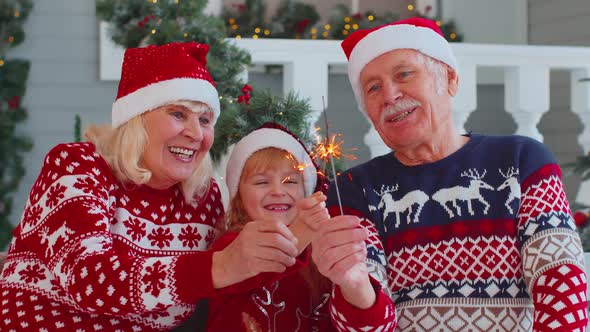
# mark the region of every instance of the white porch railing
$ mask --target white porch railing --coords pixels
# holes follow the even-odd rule
[[[577,113],[585,127],[578,140],[584,151],[590,150],[590,121],[590,82],[581,79],[590,77],[590,47],[525,46],[459,43],[452,46],[459,63],[460,86],[458,93],[453,102],[454,120],[458,128],[463,128],[468,117],[476,109],[477,101],[476,89],[478,80],[478,68],[494,67],[504,69],[505,108],[513,117],[517,125],[516,133],[542,140],[542,136],[536,127],[543,114],[549,110],[549,72],[553,69],[568,70],[571,74],[571,105],[573,112]],[[340,41],[320,40],[239,39],[234,41],[238,46],[248,50],[252,57],[252,62],[257,65],[280,64],[284,66],[283,88],[285,92],[295,90],[300,96],[309,97],[314,111],[313,123],[319,118],[322,108],[322,97],[328,100],[328,82],[329,68],[345,69],[346,59],[340,48]],[[123,55],[123,49],[113,44],[107,35],[105,23],[101,23],[100,44],[100,79],[105,80],[118,80],[120,76],[120,68]],[[372,128],[365,137],[365,143],[369,148],[373,157],[389,151]]]

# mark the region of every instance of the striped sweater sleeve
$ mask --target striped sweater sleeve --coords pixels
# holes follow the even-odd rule
[[[366,230],[369,235],[365,242],[367,247],[367,257],[366,261],[372,286],[376,294],[376,299],[374,304],[370,308],[364,309],[356,308],[345,300],[340,290],[339,286],[335,285],[332,292],[329,311],[332,322],[337,331],[394,331],[397,325],[395,310],[395,306],[389,294],[387,286],[386,260],[382,243],[373,223],[356,210],[345,207],[345,214],[355,215],[361,218],[361,226]],[[330,215],[336,215],[340,214],[338,207],[332,206],[330,209]]]
[[[585,271],[583,252],[579,236],[576,231],[571,212],[561,179],[561,172],[557,164],[549,163],[534,171],[521,182],[521,199],[518,215],[518,232],[521,251],[524,276],[534,304],[534,331],[585,331],[588,323],[586,289],[587,291],[587,277]]]

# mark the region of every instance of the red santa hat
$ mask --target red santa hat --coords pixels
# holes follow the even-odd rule
[[[374,28],[355,31],[340,44],[348,59],[348,74],[360,111],[366,114],[360,79],[360,75],[365,65],[381,55],[397,49],[413,49],[442,62],[457,70],[457,62],[450,45],[446,40],[437,24],[433,20],[414,17],[379,26]]]
[[[265,148],[271,147],[284,150],[291,154],[300,164],[307,165],[303,169],[305,196],[309,196],[315,191],[319,190],[326,191],[327,184],[326,180],[317,173],[317,167],[303,143],[292,133],[285,128],[275,123],[265,123],[262,127],[253,131],[244,137],[235,145],[227,164],[226,171],[226,182],[230,195],[230,199],[233,199],[237,192],[244,166],[249,158],[256,152]]]
[[[145,112],[175,101],[186,100],[198,101],[208,105],[214,114],[213,123],[217,120],[220,110],[219,97],[213,81],[206,67],[206,56],[209,49],[209,45],[192,42],[185,43],[171,43],[159,46],[150,46],[138,48],[130,48],[125,51],[120,82],[117,96],[112,108],[112,125],[115,129],[134,117]]]

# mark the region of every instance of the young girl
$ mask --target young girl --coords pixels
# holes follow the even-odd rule
[[[208,322],[208,331],[333,331],[327,310],[331,283],[319,274],[309,259],[309,249],[305,249],[311,240],[311,232],[303,220],[314,224],[330,218],[324,202],[326,197],[322,189],[327,186],[318,174],[316,168],[304,146],[293,134],[276,124],[265,124],[262,128],[255,130],[237,143],[227,164],[226,179],[231,199],[227,225],[229,232],[222,236],[213,246],[213,250],[219,250],[231,244],[239,232],[256,225],[279,223],[289,227],[287,232],[297,237],[295,242],[299,255],[295,262],[281,273],[262,273],[239,284],[220,290],[221,295],[211,299]]]

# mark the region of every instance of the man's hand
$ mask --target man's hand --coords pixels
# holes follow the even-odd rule
[[[360,227],[360,219],[354,216],[336,216],[319,224],[318,231],[312,242],[312,257],[320,272],[334,283],[340,286],[344,298],[354,306],[364,309],[373,305],[376,295],[370,281],[365,261],[367,254],[365,242],[367,235],[365,229]]]
[[[283,272],[295,263],[295,258],[298,254],[296,246],[297,240],[287,226],[280,222],[264,221],[251,221],[246,224],[235,240],[224,249],[213,254],[213,262],[212,273],[214,288],[222,288],[244,280],[263,272]]]

